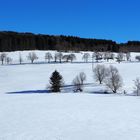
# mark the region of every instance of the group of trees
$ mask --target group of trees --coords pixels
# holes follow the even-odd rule
[[[108,68],[103,65],[99,65],[99,64],[94,68],[93,73],[94,71],[94,76],[95,80],[99,82],[99,84],[105,83],[105,85],[109,88],[115,93],[116,93],[118,89],[122,87],[123,81],[122,83],[122,79],[117,68],[113,66],[112,65]]]
[[[102,59],[109,61],[110,60],[114,60],[115,58],[118,63],[119,63],[126,60],[129,61],[131,61],[131,56],[130,52],[124,53],[121,52],[117,53],[116,57],[115,54],[111,52],[94,52],[92,56],[94,58],[96,58],[94,59],[98,62],[100,60],[104,60]]]
[[[99,65],[99,63],[94,69],[94,77],[97,82],[99,82],[99,84],[100,84],[104,83],[108,88],[112,90],[112,92],[116,93],[121,87],[122,87],[123,83],[122,77],[121,77],[117,68],[113,66],[111,66],[108,68],[103,65]],[[135,92],[138,97],[140,94],[140,78],[136,78],[134,81],[134,90],[135,88],[134,94]],[[126,93],[125,89],[124,92],[125,93]]]
[[[119,63],[126,60],[127,61],[131,61],[131,56],[130,52],[124,53],[121,52],[117,53],[116,57],[115,54],[111,52],[101,52],[95,51],[92,55],[92,56],[88,53],[84,53],[82,59],[85,61],[83,62],[88,62],[89,58],[91,58],[95,60],[97,61],[95,62],[99,62],[101,60],[106,60],[108,62],[110,60],[115,60]]]
[[[0,52],[9,51],[7,52],[13,51],[32,50],[49,50],[68,51],[109,51],[118,52],[119,50],[119,46],[116,42],[111,40],[93,39],[89,39],[72,36],[66,36],[62,35],[58,36],[48,35],[39,34],[27,33],[9,32],[11,31],[7,32],[0,32]]]
[[[2,31],[4,32],[0,32],[0,52],[4,52],[6,51],[11,52],[9,51],[36,50],[50,50],[69,51],[71,50],[76,51],[101,51],[120,52],[139,52],[140,50],[140,41],[128,41],[127,43],[123,43],[119,44],[114,41],[110,40],[97,39],[83,38],[72,36],[68,36],[62,35],[58,36],[50,35],[36,34],[25,32],[27,33],[21,33],[9,31]]]
[[[57,62],[62,63],[62,61],[65,62],[74,62],[72,61],[76,60],[76,55],[72,53],[70,54],[63,55],[63,53],[61,52],[56,52],[54,55],[54,57],[50,52],[46,52],[44,57],[45,61],[47,61],[49,64],[54,58],[54,62]],[[12,63],[12,58],[7,56],[9,55],[7,54],[3,52],[4,53],[0,53],[0,59],[2,66],[4,63],[4,62],[8,64]],[[30,62],[31,60],[32,65],[35,61],[35,60],[39,59],[38,58],[37,54],[34,52],[29,52],[27,56],[27,58]],[[21,64],[25,61],[24,60],[22,56],[20,52],[19,55],[19,64]]]
[[[95,68],[93,72],[94,72],[94,76],[95,80],[99,82],[99,84],[100,84],[104,83],[108,88],[112,90],[113,93],[115,93],[121,88],[123,83],[122,80],[122,79],[117,68],[113,66],[111,66],[108,68],[107,69],[104,65],[100,65],[98,64]],[[60,88],[62,87],[64,83],[63,78],[60,74],[59,72],[55,71],[52,74],[51,78],[50,76],[51,91],[54,92],[60,92]],[[80,73],[74,78],[72,82],[73,86],[73,91],[75,92],[79,92],[77,91],[82,92],[83,90],[84,82],[86,79],[86,74],[83,72]]]
[[[122,52],[140,52],[140,41],[129,41],[127,43],[123,43],[119,44],[120,48],[119,46],[119,51]]]
[[[113,60],[118,62],[119,63],[123,61],[131,61],[131,54],[130,52],[124,53],[120,52],[116,54],[115,54],[111,52],[100,52],[96,51],[92,53],[93,54],[86,52],[81,54],[83,55],[82,58],[83,62],[87,63],[88,62],[90,61],[91,63],[91,59],[96,61],[97,62],[99,62],[101,60],[106,60],[108,62],[109,60]],[[60,62],[58,63],[67,62],[74,62],[72,61],[76,60],[76,55],[73,53],[64,53],[60,51],[55,52],[52,56],[52,53],[50,52],[46,52],[44,57],[45,61],[49,63],[53,61],[54,62]],[[0,54],[0,59],[2,66],[4,63],[4,62],[8,64],[11,64],[13,59],[10,57],[9,57],[7,53],[3,52],[1,53]],[[34,52],[29,52],[27,56],[27,59],[31,61],[32,65],[38,58],[38,57],[36,53]],[[24,60],[21,53],[19,53],[19,64],[21,64],[25,61]],[[139,61],[140,61],[140,56],[138,55],[134,58]]]
[[[1,53],[0,55],[0,59],[2,66],[4,63],[4,62],[8,64],[10,64],[12,62],[12,58],[8,57],[6,53]]]
[[[91,54],[86,52],[87,53],[83,53],[82,60],[87,63],[88,62],[92,60],[90,59],[97,61],[95,62],[99,62],[101,60],[106,60],[108,62],[110,60],[115,60],[119,63],[126,60],[127,61],[131,61],[131,54],[129,52],[125,53],[117,53],[115,57],[115,54],[111,52],[100,52],[96,51]],[[51,52],[46,52],[44,57],[45,61],[47,61],[49,64],[51,61],[56,62],[62,63],[62,61],[65,62],[74,62],[72,61],[76,60],[76,55],[74,53],[64,54],[63,52],[60,51],[56,52],[53,56]],[[0,60],[3,66],[4,62],[8,64],[12,63],[12,58],[8,56],[8,54],[4,52],[0,53]],[[31,61],[31,62],[33,65],[34,61],[38,59],[38,57],[36,53],[34,52],[29,52],[28,57],[27,55],[27,59]],[[20,52],[19,55],[19,64],[21,64],[25,61],[24,60],[22,56]],[[140,61],[140,56],[136,56],[135,59],[139,61]]]
[[[62,87],[63,87],[64,83],[64,80],[62,76],[59,72],[55,70],[52,74],[50,78],[50,85],[52,86],[48,87],[51,89],[51,92],[60,92]],[[83,90],[84,81],[86,80],[86,74],[84,72],[80,72],[82,73],[78,73],[80,74],[78,75],[73,79],[72,83],[74,86],[73,91],[75,92],[79,92],[77,91],[82,92]]]
[[[130,61],[131,61],[131,56],[130,52],[125,53],[119,52],[121,53],[118,53],[116,58],[118,63],[119,63],[125,60]]]

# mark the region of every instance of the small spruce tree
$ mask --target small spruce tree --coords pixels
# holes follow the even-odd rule
[[[51,91],[54,92],[60,92],[61,91],[60,88],[62,87],[63,83],[63,78],[60,74],[60,73],[55,70],[52,74],[51,78],[50,76]]]

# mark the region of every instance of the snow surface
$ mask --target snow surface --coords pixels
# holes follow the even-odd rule
[[[123,88],[119,92],[119,94],[95,94],[97,93],[108,90],[105,86],[101,86],[93,80],[92,63],[83,63],[82,56],[83,52],[76,54],[77,60],[72,63],[68,63],[56,64],[52,63],[50,64],[44,63],[44,59],[45,51],[36,51],[39,58],[36,64],[30,64],[26,57],[30,52],[26,51],[20,52],[24,58],[24,65],[18,65],[18,58],[19,52],[8,53],[8,56],[13,57],[13,65],[8,65],[0,66],[0,140],[86,140],[93,140],[91,139],[100,140],[139,140],[140,138],[140,97],[134,96],[126,96],[122,94],[123,90],[130,94],[134,92],[134,81],[136,77],[140,77],[140,63],[136,62],[134,59],[137,53],[132,53],[132,62],[123,62],[119,64],[113,61],[107,62],[100,62],[106,66],[113,65],[117,67],[123,79],[124,83]],[[64,78],[66,87],[63,90],[61,94],[56,93],[47,93],[46,87],[49,85],[49,78],[54,70],[58,70]],[[71,84],[73,79],[80,72],[85,72],[87,76],[85,87],[83,93],[73,93]],[[94,62],[94,66],[98,65]]]

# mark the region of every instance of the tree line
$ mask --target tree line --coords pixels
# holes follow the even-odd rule
[[[110,40],[100,39],[82,38],[74,36],[63,36],[65,35],[56,36],[52,35],[36,34],[25,32],[26,33],[21,33],[9,31],[1,31],[0,34],[0,52],[9,51],[13,51],[32,50],[53,50],[74,51],[101,51],[120,52],[139,52],[140,50],[140,41],[128,41],[127,43],[123,43],[119,44],[114,41]]]
[[[82,38],[73,36],[66,36],[62,35],[58,36],[50,35],[37,34],[29,33],[22,33],[7,31],[2,31],[4,32],[0,32],[0,52],[11,51],[33,50],[51,50],[72,51],[103,51],[118,52],[120,49],[121,48],[119,44],[118,44],[114,41],[110,40],[98,39]]]
[[[82,55],[81,59],[83,62],[84,63],[93,62],[105,61],[109,62],[111,60],[115,61],[119,63],[123,62],[124,61],[131,62],[131,54],[130,52],[124,53],[120,52],[115,54],[111,52],[96,52],[98,51],[91,53],[93,54],[86,52],[80,54]],[[71,62],[71,63],[78,58],[76,56],[74,53],[68,53],[66,54],[60,51],[56,51],[53,55],[51,52],[46,52],[44,55],[44,62],[50,63],[54,62],[53,63]],[[8,56],[8,53],[4,52],[1,52],[0,55],[0,60],[2,65],[5,64],[14,64],[12,57]],[[26,57],[26,59],[30,61],[32,64],[39,58],[37,54],[36,53],[32,51],[31,53],[30,51]],[[24,58],[23,60],[23,56],[21,52],[19,52],[18,60],[19,64],[25,63],[27,62]],[[135,60],[140,61],[140,55],[136,55],[138,56],[135,56]]]

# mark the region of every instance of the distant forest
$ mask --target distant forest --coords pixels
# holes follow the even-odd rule
[[[62,35],[58,36],[50,35],[37,34],[29,33],[21,33],[9,31],[1,31],[0,34],[0,52],[13,51],[32,50],[49,50],[68,51],[77,51],[75,52],[82,51],[101,51],[120,52],[140,52],[140,41],[129,41],[126,43],[119,44],[114,41],[110,40],[96,39],[91,39],[83,38],[72,36],[66,36]]]

